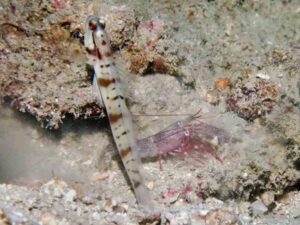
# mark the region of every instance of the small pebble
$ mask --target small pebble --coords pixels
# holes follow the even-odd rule
[[[255,75],[257,76],[255,77],[265,80],[269,80],[270,78],[270,76],[266,74],[260,73],[259,73]]]
[[[72,189],[65,194],[65,199],[67,202],[71,202],[75,200],[77,195],[76,191]]]
[[[261,200],[257,200],[251,204],[251,207],[255,212],[260,213],[264,213],[268,211],[268,209],[265,205]]]

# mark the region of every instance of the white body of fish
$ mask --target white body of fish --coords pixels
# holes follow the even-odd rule
[[[98,100],[104,104],[108,115],[114,140],[125,168],[138,202],[143,207],[151,210],[153,206],[149,191],[145,185],[142,172],[141,171],[141,162],[138,156],[137,150],[136,139],[134,138],[131,115],[126,105],[117,71],[113,54],[111,47],[109,38],[105,29],[105,24],[98,17],[92,16],[88,16],[86,23],[86,32],[84,42],[91,63],[95,70],[94,83],[95,88],[98,90]]]

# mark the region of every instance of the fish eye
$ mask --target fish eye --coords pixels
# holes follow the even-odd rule
[[[99,19],[99,23],[102,29],[105,29],[106,25],[104,19],[100,18],[102,19]]]
[[[92,20],[90,20],[88,24],[90,30],[95,31],[97,26],[97,25],[96,21]]]

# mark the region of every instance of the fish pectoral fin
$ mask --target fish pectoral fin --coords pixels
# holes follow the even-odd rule
[[[97,99],[97,102],[101,108],[104,108],[104,105],[106,104],[104,104],[100,89],[97,82],[95,74],[94,73],[93,82],[93,86],[92,90]]]

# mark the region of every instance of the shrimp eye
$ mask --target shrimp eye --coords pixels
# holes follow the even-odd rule
[[[88,23],[90,30],[95,31],[96,29],[96,22],[93,20],[89,21],[89,25]]]

